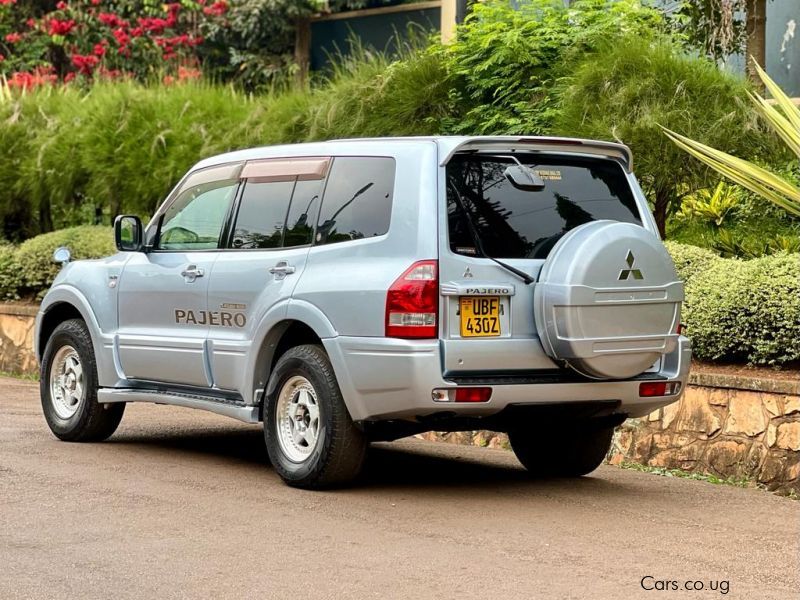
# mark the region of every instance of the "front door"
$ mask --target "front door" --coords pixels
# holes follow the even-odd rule
[[[203,171],[189,177],[164,212],[159,234],[155,236],[154,246],[149,253],[137,253],[130,258],[120,275],[118,300],[119,326],[116,344],[120,365],[127,379],[207,387],[211,385],[206,345],[210,324],[207,302],[209,276],[218,257],[220,239],[238,187],[238,179],[228,166]]]
[[[247,165],[243,171],[244,182],[226,250],[221,253],[212,270],[208,296],[209,313],[214,317],[209,334],[209,353],[214,387],[239,392],[245,397],[250,397],[252,382],[247,379],[247,361],[254,349],[251,344],[262,326],[270,327],[285,317],[287,303],[305,267],[319,208],[324,178],[328,163],[327,159],[266,160],[257,169]],[[270,176],[257,177],[265,170]]]

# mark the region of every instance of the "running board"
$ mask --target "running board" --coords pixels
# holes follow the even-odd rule
[[[239,401],[184,392],[146,390],[126,388],[124,389],[102,388],[97,391],[97,398],[99,403],[112,403],[145,402],[199,409],[230,417],[248,423],[259,423],[259,406],[249,406]]]

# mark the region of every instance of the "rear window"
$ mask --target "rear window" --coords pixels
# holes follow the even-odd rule
[[[471,218],[484,251],[493,258],[545,258],[559,238],[571,229],[588,222],[604,219],[638,224],[642,223],[639,211],[621,165],[612,160],[531,154],[516,157],[539,175],[545,184],[543,190],[529,191],[516,189],[504,175],[505,169],[516,163],[509,157],[490,155],[455,155],[446,167],[449,234],[450,249],[455,253],[480,257],[481,251],[475,241],[467,215]]]
[[[388,232],[390,222],[395,173],[395,159],[384,157],[336,157],[328,178],[317,228],[316,244],[329,244],[383,235]]]

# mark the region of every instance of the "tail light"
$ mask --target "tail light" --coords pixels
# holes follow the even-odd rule
[[[437,388],[432,390],[432,401],[437,402],[479,403],[482,402],[488,402],[492,397],[492,387],[457,387],[455,388]]]
[[[639,385],[639,397],[654,397],[676,395],[680,390],[681,386],[680,382],[644,382]]]
[[[437,327],[439,298],[438,281],[438,262],[434,260],[417,261],[392,284],[387,293],[385,317],[385,333],[386,337],[409,338],[434,338],[438,336]]]

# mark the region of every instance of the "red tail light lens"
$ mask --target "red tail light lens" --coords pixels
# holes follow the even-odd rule
[[[492,388],[488,387],[470,387],[468,388],[457,388],[455,394],[455,402],[486,402],[491,398],[492,392]]]
[[[387,293],[385,317],[385,333],[386,337],[409,338],[434,338],[438,336],[437,327],[439,298],[438,281],[438,263],[435,259],[416,262],[408,269],[392,284]]]
[[[680,382],[660,382],[644,382],[639,385],[639,397],[653,397],[674,395],[680,392],[681,386]]]

